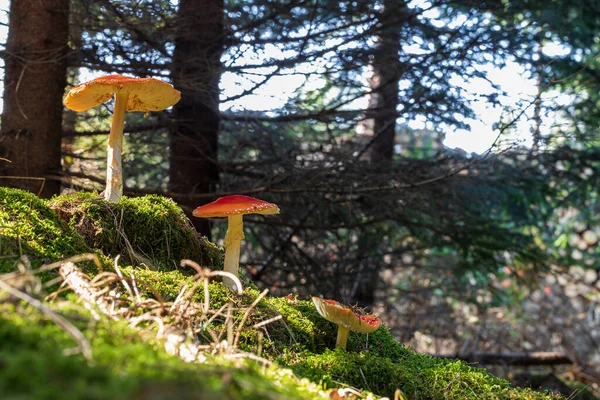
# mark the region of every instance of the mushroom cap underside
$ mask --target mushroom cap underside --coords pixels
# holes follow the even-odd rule
[[[329,321],[348,328],[352,331],[359,333],[369,333],[373,332],[379,328],[381,324],[379,318],[372,315],[368,315],[362,316],[355,313],[350,309],[333,300],[328,300],[313,296],[312,299],[319,314]]]
[[[239,195],[232,195],[219,198],[213,202],[196,208],[193,212],[193,216],[202,218],[225,217],[243,214],[261,214],[266,215],[279,214],[279,209],[277,205],[261,200],[247,196]]]
[[[137,78],[124,76],[115,74],[100,77],[80,85],[73,87],[69,92],[64,100],[64,105],[68,108],[77,112],[86,111],[111,99],[112,95],[118,93],[128,93],[129,97],[127,102],[126,111],[136,111],[140,112],[153,111],[159,111],[167,108],[175,104],[180,100],[181,94],[178,90],[174,89],[169,83],[152,78]]]

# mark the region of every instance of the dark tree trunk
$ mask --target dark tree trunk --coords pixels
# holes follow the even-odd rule
[[[355,304],[365,308],[370,308],[374,305],[375,299],[375,292],[381,280],[379,272],[382,267],[382,263],[374,258],[364,258],[359,263],[355,272],[354,281],[350,292],[351,298],[346,302]],[[364,249],[363,254],[368,254],[379,245],[380,240],[380,236],[369,231],[369,229],[362,229],[359,235],[358,245],[360,249]]]
[[[188,213],[199,205],[196,200],[190,200],[185,194],[209,193],[214,191],[219,179],[219,170],[217,160],[218,136],[220,120],[219,107],[219,82],[221,66],[220,59],[223,49],[223,0],[180,0],[172,73],[174,86],[182,92],[181,101],[174,106],[175,123],[170,134],[170,151],[169,192],[180,194],[174,198]],[[209,223],[205,219],[192,218],[193,222],[200,233],[209,236]]]
[[[379,23],[380,32],[378,45],[375,51],[373,64],[374,72],[374,90],[376,113],[374,124],[374,139],[370,151],[370,158],[373,163],[386,163],[392,160],[394,149],[396,130],[397,109],[399,101],[398,87],[401,75],[401,64],[399,60],[400,44],[400,21],[402,21],[402,2],[395,0],[384,0]]]
[[[0,160],[0,184],[25,189],[47,197],[60,192],[60,185],[59,181],[43,180],[46,175],[60,169],[62,102],[66,79],[67,64],[69,0],[11,0],[9,30],[6,46],[4,89],[4,105],[0,135],[0,154],[11,162]]]
[[[402,22],[405,18],[403,2],[395,0],[383,0],[383,8],[379,17],[379,26],[380,30],[377,47],[374,53],[373,100],[370,105],[376,109],[373,130],[373,137],[369,153],[370,161],[383,167],[392,161],[396,136],[396,129],[397,109],[399,101],[398,87],[402,71],[402,65],[399,58]],[[378,266],[365,262],[359,269],[354,287],[352,291],[352,300],[363,307],[371,307],[375,300],[375,291],[380,280]],[[367,242],[362,244],[368,248],[377,244]]]

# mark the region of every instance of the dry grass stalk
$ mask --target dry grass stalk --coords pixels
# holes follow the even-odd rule
[[[75,292],[97,319],[101,313],[114,320],[127,320],[133,328],[143,326],[145,331],[156,325],[156,337],[161,340],[167,353],[178,357],[187,362],[204,362],[208,355],[219,355],[229,359],[250,358],[266,364],[271,362],[255,354],[242,351],[237,347],[242,331],[246,329],[264,329],[266,324],[282,319],[278,316],[249,326],[245,326],[253,309],[268,292],[262,292],[248,308],[235,309],[231,300],[217,310],[210,309],[210,295],[208,289],[208,281],[217,276],[229,276],[230,274],[220,271],[210,271],[189,260],[183,260],[181,264],[193,268],[196,272],[193,285],[183,287],[174,301],[169,303],[154,299],[143,299],[139,292],[138,285],[148,286],[136,280],[133,273],[127,278],[118,267],[116,258],[115,263],[115,272],[104,272],[91,279],[72,262],[66,262],[59,267],[59,274],[63,277],[65,285]],[[193,296],[201,285],[204,290],[204,301],[200,303],[194,301]],[[230,276],[237,286],[237,293],[241,295],[243,291],[241,283],[235,276]],[[236,324],[234,311],[243,312],[242,318]],[[210,327],[216,323],[220,325],[220,329]],[[262,339],[262,331],[257,336]]]

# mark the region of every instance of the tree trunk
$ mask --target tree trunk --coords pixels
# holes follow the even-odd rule
[[[380,31],[378,44],[374,54],[373,66],[374,70],[374,81],[373,85],[375,99],[376,115],[374,122],[374,137],[370,152],[370,160],[375,163],[386,163],[391,161],[394,153],[396,130],[397,109],[399,101],[398,87],[401,75],[402,66],[399,59],[400,45],[400,33],[401,27],[399,23],[402,19],[402,4],[396,0],[384,0],[379,22]]]
[[[174,106],[175,122],[170,134],[169,192],[182,194],[174,198],[188,213],[200,204],[186,197],[187,194],[208,193],[214,191],[219,179],[219,170],[217,162],[218,135],[220,122],[219,105],[219,82],[221,66],[220,59],[223,49],[223,31],[224,6],[222,0],[180,0],[172,73],[174,86],[182,93],[180,102]],[[210,236],[208,220],[193,218],[193,222],[200,233]]]
[[[399,55],[401,49],[400,40],[401,23],[404,19],[402,2],[395,0],[384,0],[382,9],[379,18],[379,35],[377,47],[375,51],[373,64],[374,74],[372,82],[373,95],[371,104],[376,110],[374,121],[372,141],[370,145],[369,156],[370,161],[375,164],[380,164],[384,167],[393,160],[396,131],[397,108],[399,101],[398,88],[402,70]],[[361,307],[371,307],[375,299],[375,293],[379,280],[379,267],[365,262],[359,268],[354,286],[351,292],[352,297],[351,301],[358,303]],[[367,240],[360,244],[366,249],[378,245]]]
[[[531,151],[532,155],[538,155],[542,140],[541,128],[542,122],[542,118],[541,114],[542,110],[542,101],[541,97],[543,93],[544,89],[543,71],[544,67],[543,48],[543,39],[542,41],[543,33],[539,27],[536,34],[537,58],[535,62],[535,67],[537,79],[536,85],[537,87],[537,96],[534,103],[534,112],[533,121],[534,125],[532,131],[532,144]]]
[[[47,197],[60,192],[60,182],[42,179],[48,174],[60,169],[62,102],[66,79],[67,59],[69,0],[12,0],[10,6],[10,22],[5,54],[4,105],[0,135],[0,154],[11,162],[0,160],[0,184],[25,189]]]

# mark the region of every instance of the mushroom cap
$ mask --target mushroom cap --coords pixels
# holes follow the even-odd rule
[[[379,328],[381,324],[380,319],[372,315],[361,316],[355,313],[349,308],[342,305],[336,301],[320,298],[313,295],[312,299],[319,314],[329,321],[348,328],[352,331],[359,333],[369,333],[373,332]]]
[[[168,83],[152,78],[135,78],[114,74],[100,77],[74,87],[69,92],[64,100],[64,105],[71,110],[78,112],[86,111],[111,99],[112,95],[118,93],[129,93],[129,97],[127,102],[126,111],[137,111],[142,112],[163,110],[177,103],[180,99],[181,93],[175,89]]]
[[[232,195],[219,198],[213,202],[204,205],[196,208],[193,212],[193,216],[203,218],[222,217],[226,217],[234,215],[253,214],[262,214],[264,215],[279,214],[279,209],[277,205],[254,198],[248,196],[238,195]]]

